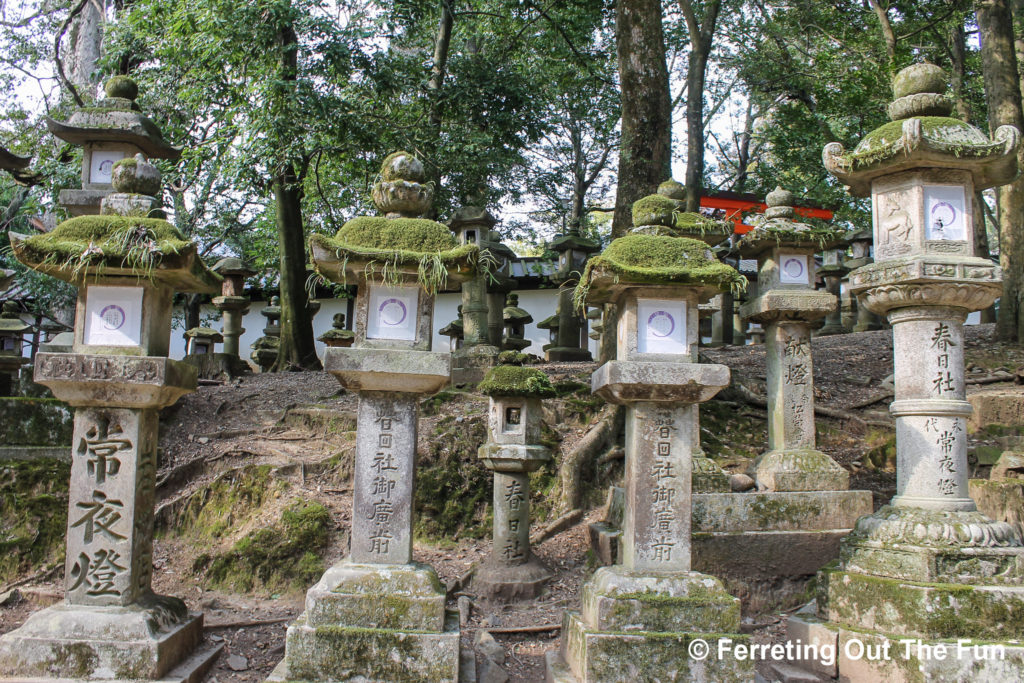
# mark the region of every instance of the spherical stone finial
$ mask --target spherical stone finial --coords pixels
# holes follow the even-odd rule
[[[403,151],[397,151],[387,156],[382,164],[381,171],[382,178],[386,181],[404,180],[417,183],[425,181],[425,170],[422,162],[410,153]]]
[[[672,178],[662,183],[658,187],[657,194],[679,201],[686,201],[687,197],[687,192],[685,186]]]
[[[419,217],[428,211],[433,200],[434,190],[432,185],[421,183],[425,178],[425,171],[422,163],[408,152],[400,151],[389,155],[382,164],[380,180],[374,183],[372,190],[372,198],[377,208],[388,218]]]
[[[518,307],[519,303],[519,295],[512,293],[506,295],[506,306]]]
[[[948,89],[948,83],[947,76],[944,70],[932,63],[922,62],[903,68],[894,78],[892,84],[893,96],[897,98],[920,94],[936,94],[941,95],[946,93]]]
[[[893,80],[892,89],[896,99],[888,106],[888,114],[893,121],[925,116],[936,116],[945,117],[951,114],[954,104],[948,94],[947,75],[940,67],[929,63],[918,63],[905,68],[898,73]]]
[[[339,329],[345,329],[346,315],[345,313],[338,313],[333,316],[332,324],[334,328]]]
[[[273,307],[279,307],[280,305],[280,300],[279,296],[274,295],[276,296],[271,297],[270,302],[269,300],[269,305]]]
[[[776,189],[766,195],[765,202],[767,207],[765,211],[765,216],[769,218],[791,218],[795,216],[793,205],[795,201],[795,197],[793,193],[777,185]]]
[[[162,177],[158,168],[147,161],[143,154],[139,153],[132,158],[121,159],[114,164],[112,172],[112,184],[115,192],[153,196],[159,196],[161,188]]]
[[[115,75],[108,80],[104,86],[104,91],[108,98],[120,98],[134,101],[138,95],[138,86],[134,80],[127,76],[123,75]]]

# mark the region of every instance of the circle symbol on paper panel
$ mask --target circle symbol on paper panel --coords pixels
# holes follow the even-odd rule
[[[103,321],[105,330],[116,330],[121,328],[124,324],[126,320],[126,313],[122,307],[115,305],[108,305],[100,311],[100,316]]]
[[[785,261],[783,266],[783,270],[787,277],[794,279],[801,278],[803,277],[805,268],[802,259],[790,258]]]
[[[670,336],[674,331],[676,323],[673,316],[669,313],[663,310],[658,310],[651,314],[647,321],[647,326],[651,333],[656,337],[662,338]]]
[[[933,205],[931,212],[933,224],[935,231],[938,236],[943,236],[943,228],[951,225],[956,221],[957,213],[956,208],[948,202],[940,201]]]
[[[386,300],[379,306],[378,311],[379,319],[382,324],[390,326],[396,326],[402,324],[405,320],[407,316],[407,309],[404,303],[400,299],[391,298]]]
[[[100,163],[99,168],[100,173],[105,176],[109,176],[112,174],[113,160],[105,160]]]

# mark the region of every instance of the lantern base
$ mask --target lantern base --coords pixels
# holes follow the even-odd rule
[[[19,628],[0,637],[0,682],[7,676],[48,678],[113,678],[137,680],[161,679],[195,650],[202,639],[203,619],[201,614],[189,613],[179,599],[154,596],[161,603],[157,606],[90,606],[59,604],[35,613]]]
[[[528,562],[517,565],[504,564],[499,560],[490,559],[477,569],[472,580],[472,590],[476,595],[502,602],[509,602],[532,599],[541,595],[544,585],[553,573],[536,558],[531,557]]]
[[[693,493],[727,493],[731,491],[729,477],[721,467],[713,460],[701,453],[693,456],[691,477]]]
[[[564,347],[552,346],[544,351],[548,362],[593,362],[593,357],[589,350],[576,347]]]
[[[769,451],[760,455],[751,467],[749,474],[757,481],[759,488],[768,491],[846,491],[849,487],[849,473],[826,454],[813,448],[796,448]]]

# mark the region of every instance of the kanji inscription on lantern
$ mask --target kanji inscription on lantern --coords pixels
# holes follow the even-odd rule
[[[938,477],[937,486],[940,493],[947,496],[957,496],[959,492],[957,454],[961,450],[965,432],[962,417],[950,418],[930,417],[925,421],[924,430],[927,437],[936,447]]]
[[[779,254],[779,282],[782,284],[799,284],[806,285],[810,283],[810,276],[808,264],[808,256],[804,254],[787,253],[783,252]]]
[[[650,536],[650,544],[647,552],[650,560],[656,564],[672,562],[673,552],[678,540],[673,534],[679,501],[679,469],[675,461],[679,454],[673,454],[673,433],[677,431],[674,418],[670,413],[662,411],[655,415],[649,427],[654,444],[653,457],[647,469],[650,511],[650,519],[647,532]]]
[[[79,442],[75,451],[76,455],[87,458],[87,474],[98,484],[103,484],[109,476],[115,476],[119,471],[122,463],[119,454],[132,450],[131,440],[127,438],[120,423],[107,415],[100,414],[95,424],[91,425]]]
[[[924,188],[924,197],[927,240],[962,241],[966,239],[965,209],[965,192],[962,186],[926,186]]]
[[[958,389],[954,375],[950,367],[950,351],[958,345],[953,337],[950,326],[946,323],[940,321],[937,325],[931,338],[931,348],[937,352],[935,373],[932,379],[932,391],[939,396],[952,393],[956,393]]]
[[[687,354],[686,311],[686,301],[678,300],[637,299],[638,334],[637,341],[639,353],[677,354]]]
[[[141,342],[143,287],[101,286],[97,285],[88,287],[87,296],[84,341],[85,345],[106,346],[139,346]]]
[[[371,285],[366,338],[414,341],[416,337],[416,331],[419,291],[417,287],[390,287]]]
[[[80,510],[81,516],[69,526],[73,529],[81,526],[83,530],[83,542],[87,545],[93,542],[95,536],[100,535],[112,541],[126,540],[126,536],[116,531],[113,527],[122,517],[121,511],[125,508],[122,501],[109,498],[102,491],[94,490],[91,501],[76,503],[76,507]]]
[[[73,566],[70,575],[71,583],[67,591],[73,592],[84,588],[85,594],[92,597],[109,596],[121,596],[122,590],[117,587],[117,580],[129,570],[117,550],[100,549],[91,554],[82,552]]]
[[[394,454],[390,451],[393,441],[391,432],[396,419],[391,415],[389,404],[378,405],[375,423],[379,430],[377,438],[379,450],[374,457],[373,466],[378,476],[373,479],[374,496],[379,496],[369,507],[367,518],[372,524],[372,533],[369,540],[369,552],[379,555],[387,555],[393,537],[390,530],[394,508],[390,500],[391,494],[397,484],[396,480],[391,479],[389,473],[399,470],[394,463]]]

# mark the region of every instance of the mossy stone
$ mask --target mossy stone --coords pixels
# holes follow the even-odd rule
[[[652,225],[659,225],[670,227],[674,226],[674,215],[680,208],[677,201],[661,194],[655,194],[637,200],[632,207],[632,213],[633,225],[637,226]]]
[[[478,390],[482,393],[489,396],[517,396],[543,398],[552,397],[557,393],[546,373],[537,369],[512,365],[501,365],[490,369],[478,386]]]
[[[161,189],[161,175],[159,170],[154,166],[146,161],[142,154],[137,155],[117,161],[113,166],[111,182],[116,192],[154,196],[158,196]]]
[[[657,194],[679,201],[686,201],[687,197],[687,192],[684,185],[673,179],[669,179],[658,186]]]
[[[138,95],[138,86],[136,82],[128,76],[122,75],[115,75],[108,80],[104,86],[104,91],[108,97],[115,98],[121,98],[129,100],[135,100]]]
[[[396,151],[386,157],[382,164],[380,173],[383,180],[388,181],[403,180],[415,182],[423,182],[426,176],[424,167],[421,161],[411,154],[404,151]]]
[[[894,97],[899,98],[912,95],[929,93],[940,94],[947,92],[947,76],[943,69],[931,63],[923,62],[903,68],[893,79],[892,86]]]

